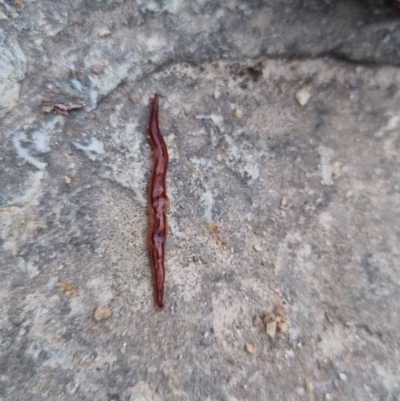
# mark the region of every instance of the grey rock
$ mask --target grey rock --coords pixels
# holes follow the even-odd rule
[[[0,29],[0,110],[0,119],[4,117],[7,113],[15,107],[18,103],[20,92],[20,82],[24,79],[26,72],[26,58],[18,42],[16,35],[12,35]]]
[[[2,105],[0,164],[0,398],[6,400],[221,400],[264,399],[288,400],[307,396],[303,385],[312,378],[314,399],[350,400],[355,395],[365,398],[393,399],[399,393],[397,348],[400,338],[394,322],[399,321],[399,243],[398,227],[400,202],[399,141],[399,28],[398,11],[382,1],[179,1],[0,1]],[[171,200],[166,264],[165,309],[155,309],[152,276],[147,246],[149,180],[153,163],[147,130],[153,93],[160,93],[160,126],[169,150],[168,194]],[[41,114],[40,103],[47,91],[78,95],[88,107],[70,110],[68,115]],[[278,296],[285,311],[285,331],[275,327],[273,340],[251,320],[273,310]],[[294,97],[303,87],[312,94],[306,106],[300,108]],[[93,314],[98,305],[107,305],[113,316],[96,321]],[[346,384],[340,380],[337,372],[352,372]],[[106,66],[100,74],[92,74],[93,65]],[[253,247],[254,243],[262,247],[264,263]],[[244,352],[245,343],[253,345],[254,355]],[[317,369],[315,361],[324,361],[325,370]],[[98,37],[103,28],[112,34]],[[297,344],[295,355],[289,349]]]

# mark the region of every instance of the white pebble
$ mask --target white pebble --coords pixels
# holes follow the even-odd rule
[[[99,37],[103,37],[107,36],[111,34],[111,31],[108,29],[102,29],[98,34]]]
[[[347,377],[346,374],[342,373],[339,373],[339,376],[340,380],[345,381],[347,381]]]
[[[220,92],[218,88],[216,87],[215,87],[213,95],[215,99],[218,99],[219,98],[221,93]]]
[[[324,399],[328,401],[332,400],[332,397],[330,393],[326,393],[324,398],[326,398]]]
[[[295,96],[296,99],[300,106],[305,106],[309,100],[311,96],[311,95],[306,89],[302,89],[296,93]]]
[[[255,246],[254,244],[254,248],[257,252],[261,252],[262,251],[262,247],[260,245],[256,244]]]

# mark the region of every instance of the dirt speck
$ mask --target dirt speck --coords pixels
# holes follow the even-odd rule
[[[79,292],[75,287],[75,286],[71,284],[64,281],[59,282],[59,286],[60,290],[66,293],[70,296],[79,296]]]

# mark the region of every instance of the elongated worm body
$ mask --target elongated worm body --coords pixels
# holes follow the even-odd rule
[[[165,247],[168,231],[167,214],[167,210],[169,206],[169,200],[166,191],[166,178],[168,163],[168,154],[166,145],[160,131],[158,120],[159,96],[155,94],[150,117],[149,134],[150,140],[154,155],[154,165],[150,185],[149,211],[150,217],[150,224],[148,240],[155,284],[155,299],[156,303],[159,307],[163,307],[165,272]]]

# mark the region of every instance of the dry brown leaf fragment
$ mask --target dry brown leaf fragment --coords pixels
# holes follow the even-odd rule
[[[53,111],[58,114],[67,115],[69,110],[81,108],[87,106],[84,100],[76,96],[67,93],[47,91],[41,103],[41,110],[46,113],[49,113]]]

